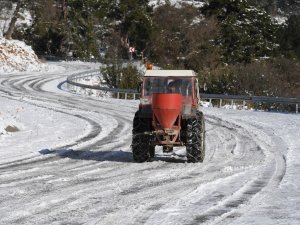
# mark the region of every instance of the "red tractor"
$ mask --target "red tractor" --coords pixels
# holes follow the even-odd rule
[[[188,162],[203,162],[205,154],[205,131],[204,116],[202,112],[198,110],[200,98],[198,82],[195,73],[191,70],[147,70],[144,76],[144,79],[141,85],[141,95],[139,109],[136,113],[133,121],[132,140],[132,149],[134,161],[139,162],[149,161],[155,154],[155,146],[163,146],[163,152],[172,152],[174,146],[186,146],[186,156]]]

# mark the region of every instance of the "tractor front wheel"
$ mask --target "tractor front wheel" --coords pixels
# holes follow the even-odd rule
[[[186,151],[187,161],[192,163],[199,162],[203,162],[205,155],[205,127],[204,116],[202,112],[198,111],[197,110],[196,117],[192,118],[187,121],[187,136]]]

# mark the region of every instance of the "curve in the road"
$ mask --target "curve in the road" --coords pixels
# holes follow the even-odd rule
[[[33,157],[23,156],[16,160],[0,164],[0,188],[5,190],[0,195],[0,212],[2,216],[0,223],[44,224],[55,223],[81,223],[116,224],[116,222],[124,224],[207,224],[215,223],[228,224],[242,216],[245,211],[254,207],[269,190],[279,185],[285,173],[285,157],[277,148],[284,148],[284,141],[277,139],[259,125],[245,121],[227,121],[226,119],[207,115],[207,156],[203,164],[185,164],[184,149],[180,148],[172,155],[164,155],[159,148],[153,162],[138,164],[132,162],[130,150],[131,134],[131,123],[136,106],[123,104],[116,107],[117,100],[108,101],[65,93],[51,92],[43,89],[44,85],[63,76],[58,74],[51,77],[42,75],[12,76],[3,78],[0,82],[0,97],[23,101],[36,107],[41,107],[68,115],[75,120],[86,120],[92,130],[79,139],[63,146],[41,150]]]

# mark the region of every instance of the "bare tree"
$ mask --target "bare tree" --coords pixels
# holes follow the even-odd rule
[[[19,14],[20,10],[25,4],[26,0],[20,0],[17,2],[16,9],[14,11],[13,16],[10,21],[8,29],[4,36],[5,36],[6,39],[11,39],[16,25],[17,19],[19,18]]]
[[[12,2],[3,0],[4,1],[0,1],[0,18],[2,21],[0,29],[0,35],[3,36],[5,32],[7,25],[7,24],[10,19],[10,12],[12,9]]]

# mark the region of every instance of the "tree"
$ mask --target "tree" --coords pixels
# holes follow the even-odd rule
[[[152,16],[151,18],[152,11],[152,7],[149,6],[149,0],[114,0],[111,4],[109,9],[108,16],[113,23],[112,24],[114,30],[119,32],[120,36],[120,40],[122,45],[126,52],[129,58],[129,52],[128,54],[129,47],[135,47],[139,52],[143,52],[149,46],[149,42],[152,29]]]
[[[32,26],[28,31],[26,35],[26,40],[31,40],[31,44],[35,50],[43,54],[52,54],[63,57],[70,56],[85,59],[99,57],[100,40],[101,34],[99,31],[106,15],[107,8],[110,3],[108,0],[97,0],[99,1],[90,0],[86,1],[82,0],[39,0],[40,4],[36,3],[32,9],[33,16],[34,20]]]
[[[111,63],[107,63],[106,66],[101,68],[101,71],[103,78],[107,84],[110,88],[118,88],[120,84],[122,67],[121,63],[117,60],[119,59],[115,59],[115,60],[109,62]]]
[[[11,1],[5,0],[1,1],[0,2],[0,16],[1,14],[0,18],[2,21],[2,23],[0,29],[0,34],[2,37],[5,32],[6,30],[7,21],[9,21],[10,20],[9,11],[12,10],[13,6]]]
[[[286,25],[281,28],[279,33],[280,39],[280,46],[283,53],[289,57],[296,57],[300,60],[300,15],[293,15],[289,17],[290,18],[286,21]]]
[[[141,80],[141,74],[136,67],[130,64],[126,66],[123,66],[121,62],[116,60],[117,61],[111,61],[111,63],[106,65],[106,67],[102,68],[101,71],[104,80],[105,80],[109,87],[115,88],[130,89],[136,89],[138,85]]]
[[[207,16],[215,15],[218,19],[221,27],[221,34],[217,40],[216,38],[216,43],[223,49],[223,61],[227,63],[249,63],[263,57],[270,57],[275,55],[278,48],[276,33],[278,27],[267,13],[250,5],[247,0],[211,0],[201,11]]]
[[[61,49],[62,43],[65,37],[63,31],[66,24],[63,18],[63,6],[61,1],[51,0],[39,0],[34,2],[30,7],[33,19],[31,27],[27,29],[23,36],[29,43],[38,54],[50,54],[60,56],[63,54]],[[20,38],[22,38],[22,34],[19,34]]]
[[[23,8],[26,2],[26,0],[18,0],[17,3],[16,7],[13,14],[13,17],[12,17],[8,27],[8,29],[5,34],[6,35],[4,35],[6,39],[11,39],[16,25],[17,20],[19,16],[19,11],[20,13],[21,8]]]
[[[220,62],[220,57],[218,48],[211,40],[217,37],[219,30],[216,19],[214,17],[205,19],[201,14],[199,10],[193,6],[185,4],[178,8],[170,4],[164,4],[166,5],[159,6],[154,13],[153,25],[154,27],[153,34],[151,39],[152,45],[152,56],[151,58],[161,66],[165,68],[186,69],[192,69],[196,71],[207,70],[207,68],[215,67]]]
[[[122,69],[121,74],[121,78],[119,87],[123,89],[135,89],[138,87],[139,83],[141,80],[142,76],[141,74],[136,67],[130,64],[127,67],[123,68]]]

